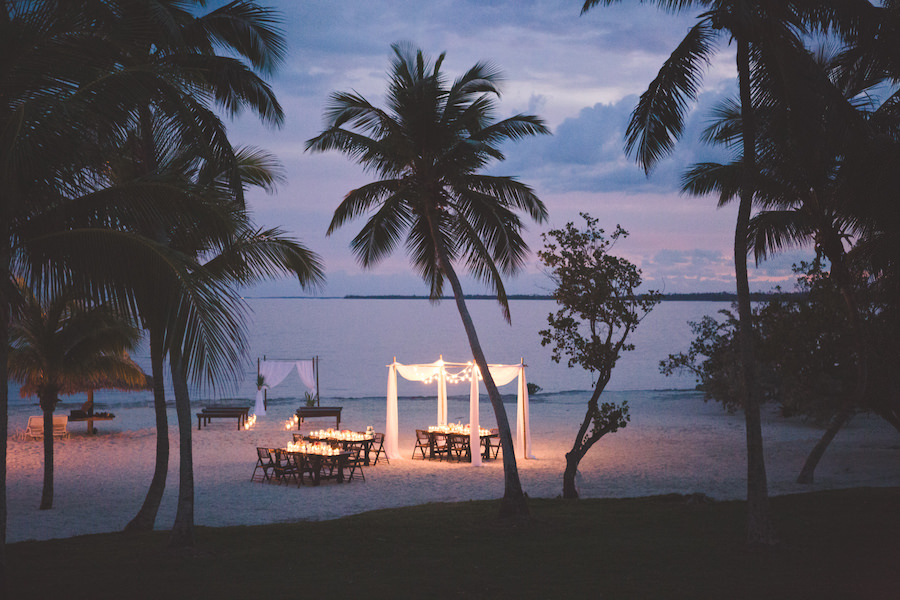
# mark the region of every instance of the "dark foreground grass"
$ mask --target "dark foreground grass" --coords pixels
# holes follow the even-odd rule
[[[8,546],[11,598],[172,599],[390,598],[431,600],[436,598],[759,599],[900,599],[900,487],[820,492],[771,499],[782,544],[773,550],[749,550],[744,544],[744,502],[705,502],[680,496],[572,501],[531,499],[533,518],[530,523],[502,524],[496,520],[498,502],[439,504],[373,512],[326,522],[304,522],[286,525],[198,529],[195,552],[166,550],[167,533],[93,535],[53,541],[16,543]]]

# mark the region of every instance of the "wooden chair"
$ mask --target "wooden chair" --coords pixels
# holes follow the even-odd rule
[[[293,462],[298,486],[304,485],[304,476],[308,476],[311,481],[314,481],[315,474],[305,454],[301,453],[289,453],[288,456]]]
[[[432,457],[437,457],[440,461],[445,457],[450,458],[450,447],[448,439],[449,438],[448,434],[437,432],[431,433],[433,441],[432,444]]]
[[[275,465],[271,449],[261,447],[257,447],[258,460],[251,476],[251,481],[257,481],[256,476],[257,471],[261,469],[262,471],[262,477],[261,481],[265,482],[271,479],[269,472],[273,470]]]
[[[297,471],[296,464],[289,452],[277,447],[274,451],[274,460],[273,471],[275,479],[282,483],[287,482],[288,479],[293,479],[297,483]]]
[[[482,444],[484,448],[484,452],[483,455],[485,459],[497,458],[501,447],[499,433],[499,429],[495,428],[490,430],[490,436],[482,438]]]
[[[370,456],[371,463],[373,466],[378,464],[379,457],[383,455],[385,461],[389,463],[390,461],[386,455],[386,451],[383,446],[384,442],[384,433],[374,433],[373,441],[372,441],[370,453],[375,455],[373,461]]]
[[[432,452],[432,434],[426,430],[416,429],[416,441],[413,452],[412,459],[416,458],[417,451],[421,454],[421,458],[425,459],[430,457]]]
[[[470,446],[470,440],[467,434],[451,433],[447,435],[447,452],[448,458],[454,459],[458,461],[467,460],[471,461]]]
[[[365,476],[363,471],[363,467],[365,462],[364,449],[364,444],[361,442],[352,442],[347,445],[347,449],[350,453],[346,465],[349,470],[347,481],[352,481],[357,472],[361,478],[365,481]]]

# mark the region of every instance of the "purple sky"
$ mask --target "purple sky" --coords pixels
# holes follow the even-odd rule
[[[540,234],[570,221],[579,222],[578,212],[589,212],[609,232],[619,223],[632,234],[613,250],[641,267],[647,286],[672,293],[734,290],[732,247],[736,205],[716,209],[716,199],[681,196],[678,191],[680,174],[695,161],[726,158],[697,141],[708,119],[706,109],[733,92],[735,84],[733,49],[723,44],[704,78],[704,91],[676,151],[647,178],[623,150],[623,132],[637,99],[695,20],[693,15],[671,16],[649,5],[601,6],[581,17],[579,0],[393,0],[389,1],[259,0],[282,11],[289,47],[287,62],[271,82],[287,114],[284,128],[268,130],[247,115],[229,126],[235,143],[259,146],[279,156],[288,179],[273,196],[252,192],[249,203],[259,226],[281,226],[323,257],[329,283],[318,295],[373,294],[427,294],[427,287],[413,274],[402,250],[374,270],[362,271],[347,246],[364,221],[354,221],[329,238],[324,235],[332,213],[347,191],[373,179],[340,153],[310,154],[303,151],[305,141],[322,131],[322,111],[330,92],[355,90],[382,107],[393,42],[410,42],[433,57],[446,51],[443,71],[453,78],[479,61],[491,61],[503,70],[505,77],[498,119],[522,112],[539,115],[554,133],[503,147],[508,160],[491,166],[490,173],[515,176],[535,189],[551,213],[548,224],[530,224],[525,236],[533,252],[525,272],[505,281],[509,293],[532,294],[550,293],[553,285],[540,269],[534,252],[542,246]],[[751,271],[751,288],[763,291],[792,285],[791,265],[812,255],[808,251],[782,254]],[[247,295],[305,295],[294,282],[280,281],[245,291]],[[464,282],[467,293],[485,293],[477,283]]]

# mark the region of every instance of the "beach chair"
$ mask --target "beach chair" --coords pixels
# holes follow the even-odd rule
[[[261,469],[262,471],[262,482],[269,481],[271,477],[269,471],[274,470],[274,462],[270,448],[257,447],[258,460],[251,476],[251,481],[257,481],[256,476],[257,471]]]
[[[25,436],[34,440],[42,438],[44,433],[43,422],[43,416],[29,416],[27,426],[25,430]]]
[[[374,454],[374,459],[370,459],[373,466],[378,464],[379,457],[383,455],[385,461],[389,463],[390,461],[386,455],[386,451],[383,446],[384,442],[384,433],[374,433],[373,441],[370,448],[370,455]]]
[[[70,433],[67,431],[68,415],[53,415],[52,420],[53,429],[52,432],[53,437],[68,438]]]

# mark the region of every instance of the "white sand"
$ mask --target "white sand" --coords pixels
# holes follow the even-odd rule
[[[217,420],[199,432],[192,423],[197,526],[231,526],[328,519],[375,509],[433,502],[499,498],[503,491],[502,461],[492,461],[477,469],[466,464],[403,459],[365,469],[366,480],[340,485],[330,482],[314,488],[250,483],[257,446],[283,445],[292,437],[283,427],[295,404],[273,405],[251,431],[237,431],[232,420]],[[87,436],[85,423],[70,423],[71,437],[55,443],[55,493],[53,510],[38,511],[42,482],[42,443],[16,437],[35,409],[15,408],[11,411],[8,447],[8,542],[120,531],[141,506],[153,471],[155,448],[153,413],[150,407],[117,408],[115,421],[98,423],[99,435]],[[577,484],[582,497],[628,497],[670,493],[703,493],[716,499],[742,499],[745,494],[745,440],[742,415],[725,415],[717,405],[703,403],[698,393],[650,392],[630,395],[632,419],[628,427],[599,441],[582,463]],[[837,436],[816,471],[816,485],[803,486],[793,483],[808,452],[820,436],[820,430],[800,421],[779,419],[770,414],[765,416],[764,431],[770,494],[775,495],[843,487],[900,485],[900,435],[877,417],[857,417]],[[557,497],[561,492],[564,457],[585,410],[586,395],[562,395],[531,403],[533,447],[537,460],[519,460],[518,466],[524,489],[530,497]],[[401,449],[408,457],[414,442],[414,429],[434,423],[436,409],[431,401],[401,401]],[[166,493],[155,526],[167,530],[174,520],[178,480],[178,440],[174,410],[169,409],[171,455]],[[342,428],[384,430],[384,401],[347,401]],[[455,422],[469,410],[463,402],[451,401],[450,418]],[[333,426],[331,419],[316,419],[303,426],[305,430]],[[506,407],[514,419],[514,404]]]

